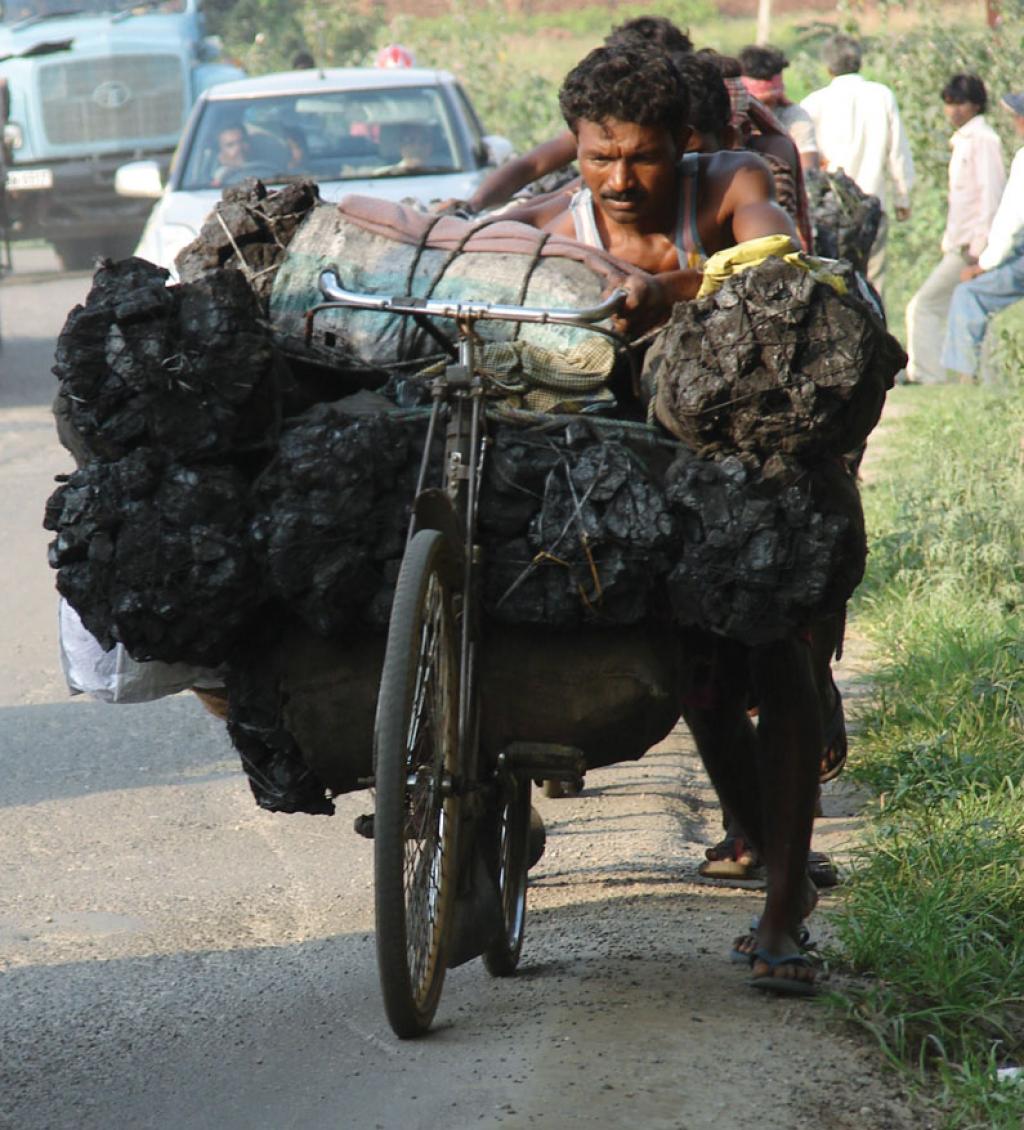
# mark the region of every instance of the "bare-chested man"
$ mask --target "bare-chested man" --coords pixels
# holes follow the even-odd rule
[[[506,216],[601,247],[638,269],[628,280],[625,319],[633,330],[644,329],[665,317],[675,302],[694,298],[701,281],[701,266],[708,255],[747,240],[780,233],[796,239],[792,221],[775,202],[771,173],[757,156],[739,151],[687,154],[689,109],[686,85],[670,58],[658,52],[615,45],[594,50],[567,76],[560,94],[561,110],[576,139],[583,187],[573,193],[559,193]],[[762,854],[767,874],[766,902],[757,927],[739,953],[751,952],[754,985],[776,991],[799,993],[812,989],[814,973],[799,947],[799,924],[812,908],[814,895],[806,875],[822,737],[810,649],[805,632],[753,649],[695,633],[694,653],[703,664],[700,693],[687,695],[683,711],[716,789]],[[751,689],[761,707],[756,730],[745,711]]]

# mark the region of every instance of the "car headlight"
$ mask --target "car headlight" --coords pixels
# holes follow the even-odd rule
[[[8,122],[3,127],[3,131],[2,136],[4,145],[13,151],[21,149],[24,143],[23,131],[20,125],[14,122]]]

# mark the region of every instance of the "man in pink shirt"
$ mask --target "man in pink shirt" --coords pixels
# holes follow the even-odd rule
[[[965,266],[975,265],[987,241],[990,227],[999,204],[1006,178],[1000,139],[984,117],[988,97],[982,80],[974,74],[955,74],[941,92],[946,116],[955,130],[950,141],[952,152],[949,167],[948,209],[946,226],[941,243],[942,259],[907,305],[906,318],[908,355],[907,378],[912,383],[942,383],[947,377],[940,356],[952,295]]]

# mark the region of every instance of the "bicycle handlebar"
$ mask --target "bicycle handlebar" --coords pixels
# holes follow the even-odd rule
[[[441,317],[462,321],[496,320],[589,327],[617,313],[627,292],[620,288],[615,289],[606,300],[594,307],[577,309],[547,309],[492,303],[455,301],[443,299],[425,299],[412,296],[387,296],[348,291],[342,287],[337,272],[331,269],[321,271],[318,282],[320,291],[329,303],[373,311]]]

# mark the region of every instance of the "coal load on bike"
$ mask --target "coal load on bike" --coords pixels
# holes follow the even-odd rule
[[[369,310],[327,311],[310,326],[305,313],[322,300],[317,281],[328,266],[365,291],[541,307],[592,306],[619,276],[619,264],[599,252],[507,222],[470,224],[354,197],[338,210],[295,185],[276,195],[251,185],[237,189],[179,261],[183,282],[166,288],[163,273],[136,260],[100,268],[87,303],[68,317],[55,368],[85,465],[53,495],[47,511],[59,586],[103,644],[121,642],[135,657],[227,664],[233,732],[261,803],[280,810],[318,811],[332,768],[317,761],[322,716],[356,708],[336,687],[358,683],[388,621],[426,434],[430,380],[443,371],[454,328]],[[760,642],[843,606],[863,567],[863,524],[855,489],[838,478],[835,461],[871,429],[899,352],[867,309],[791,266],[771,260],[725,283],[717,295],[680,307],[652,351],[661,372],[633,385],[612,342],[563,326],[478,322],[492,433],[479,488],[483,609],[513,671],[523,667],[517,628],[544,633],[551,656],[576,633],[604,632],[608,651],[630,631],[692,623],[746,642]],[[356,788],[362,770],[338,774],[331,787]],[[748,340],[752,321],[772,322],[771,335]],[[759,386],[750,406],[735,394],[743,381]],[[146,469],[136,482],[124,472],[126,458]],[[807,346],[808,325],[826,327],[814,347]],[[811,435],[804,446],[784,439],[803,428]],[[776,442],[790,457],[769,458]]]
[[[840,168],[834,171],[806,170],[804,174],[814,233],[814,245],[818,254],[829,258],[846,260],[859,271],[866,272],[871,248],[875,240],[881,220],[882,208],[878,197],[864,193],[854,181]]]

